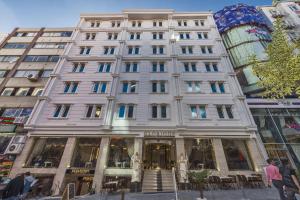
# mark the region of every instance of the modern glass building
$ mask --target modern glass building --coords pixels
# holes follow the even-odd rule
[[[250,6],[243,4],[237,4],[239,5],[228,6],[214,14],[215,20],[223,41],[236,72],[240,83],[244,92],[247,96],[254,96],[260,90],[256,85],[257,77],[253,74],[251,64],[251,57],[255,55],[257,59],[263,61],[266,59],[265,50],[267,44],[271,41],[270,30],[268,22],[264,16],[252,6]]]
[[[244,93],[247,97],[247,101],[258,129],[258,132],[269,157],[278,159],[288,158],[294,166],[300,166],[300,152],[300,103],[299,99],[289,99],[284,101],[265,99],[261,98],[260,93],[261,90],[256,86],[257,78],[253,73],[251,67],[251,56],[256,55],[257,58],[263,62],[266,58],[265,49],[271,40],[270,29],[271,25],[265,17],[255,7],[242,4],[236,4],[238,5],[228,6],[214,14],[215,21],[227,51]]]

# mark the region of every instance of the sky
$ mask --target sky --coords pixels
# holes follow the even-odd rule
[[[92,13],[111,12],[115,13],[120,12],[124,9],[129,9],[142,8],[146,9],[155,8],[163,8],[174,9],[177,11],[209,11],[207,10],[217,11],[221,9],[225,6],[240,3],[245,3],[251,5],[270,5],[272,0],[194,0],[0,0],[0,32],[9,33],[16,27],[24,27],[28,28],[35,27],[69,27],[76,26],[77,22],[78,22],[80,13]]]

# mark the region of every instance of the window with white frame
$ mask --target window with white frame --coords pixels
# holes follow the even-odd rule
[[[107,33],[107,39],[110,40],[117,40],[118,38],[118,33]]]
[[[18,88],[17,92],[16,92],[15,96],[25,96],[29,95],[30,88]]]
[[[188,32],[180,32],[179,34],[179,38],[182,40],[186,40],[190,39],[190,33]]]
[[[211,90],[212,93],[225,93],[225,89],[224,82],[210,82]]]
[[[68,115],[70,109],[70,105],[68,104],[57,104],[54,112],[53,115],[54,118],[66,118]]]
[[[198,39],[208,39],[208,32],[198,32],[197,35],[198,35]]]
[[[138,72],[138,63],[125,63],[124,70],[124,72],[130,73],[131,72]]]
[[[31,96],[41,96],[43,91],[43,88],[35,88],[32,93]]]
[[[72,31],[61,31],[63,32],[59,31],[54,31],[56,32],[45,32],[41,35],[44,37],[71,37],[72,33]]]
[[[39,72],[38,70],[17,70],[15,74],[14,75],[15,78],[21,78],[28,77],[30,75],[35,76],[33,77],[38,76]]]
[[[141,33],[139,32],[131,32],[129,35],[129,40],[140,40],[141,38]]]
[[[79,54],[82,55],[89,55],[91,50],[91,47],[80,47],[80,51]]]
[[[90,21],[90,27],[95,28],[100,27],[100,21],[98,21],[92,20],[94,21]]]
[[[205,119],[207,118],[206,105],[189,105],[190,109],[191,117],[193,119]]]
[[[187,21],[185,20],[178,20],[177,22],[178,26],[181,26],[179,27],[184,26],[186,27],[187,25]]]
[[[154,20],[153,23],[153,27],[162,27],[163,26],[163,22],[158,20]]]
[[[154,119],[165,119],[169,118],[168,109],[168,105],[166,104],[152,104],[150,105],[151,111],[151,118]]]
[[[38,49],[64,49],[66,44],[67,43],[36,43],[33,48]]]
[[[122,93],[137,93],[137,81],[123,81],[122,84]]]
[[[132,26],[133,27],[141,27],[142,23],[141,21],[133,21],[131,22]]]
[[[0,62],[13,62],[17,61],[20,57],[21,56],[14,56],[8,55],[6,56],[2,55],[4,56],[0,56]]]
[[[43,70],[41,76],[41,78],[46,78],[50,77],[50,76],[53,71],[54,70]]]
[[[197,72],[197,68],[196,63],[185,62],[187,63],[183,63],[184,72]]]
[[[85,35],[85,39],[88,40],[95,40],[96,36],[96,33],[86,33]]]
[[[85,63],[73,63],[73,65],[72,72],[76,73],[80,73],[84,72],[85,67]]]
[[[201,50],[201,53],[204,54],[212,54],[213,52],[212,46],[200,46]]]
[[[103,73],[109,73],[111,70],[111,64],[113,64],[109,62],[107,63],[99,63],[98,72]]]
[[[181,53],[184,54],[193,54],[193,46],[181,46]]]
[[[4,89],[1,94],[1,96],[13,96],[15,89],[16,88],[4,88]]]
[[[164,50],[164,46],[160,45],[158,46],[152,46],[152,53],[155,55],[161,54],[160,55],[165,53]]]
[[[39,55],[33,56],[29,55],[25,57],[23,61],[24,62],[57,62],[59,60],[59,56],[57,55]]]
[[[164,33],[162,32],[152,32],[152,39],[155,40],[162,40],[163,38]]]
[[[33,37],[37,35],[37,32],[16,32],[14,35],[14,37]]]
[[[205,67],[207,72],[218,72],[219,71],[217,63],[205,63]]]
[[[128,46],[128,54],[131,55],[138,55],[140,52],[140,47],[138,46]]]
[[[3,111],[2,117],[27,117],[31,114],[32,110],[32,108],[5,108],[4,113]]]
[[[77,92],[77,89],[79,84],[78,82],[68,81],[66,82],[64,82],[64,93],[67,94],[73,94]]]
[[[92,89],[92,93],[106,93],[106,91],[108,83],[106,82],[93,82]]]
[[[120,21],[112,21],[111,24],[112,27],[120,27],[121,23]]]
[[[152,81],[152,93],[166,93],[167,91],[166,85],[166,81],[162,80],[158,81]]]
[[[152,65],[152,72],[158,72],[156,73],[161,72],[166,72],[166,70],[165,63],[163,62],[153,62]]]
[[[187,92],[192,93],[199,93],[201,92],[200,87],[200,83],[202,82],[198,81],[186,81],[187,91]]]
[[[92,104],[94,105],[87,105],[85,117],[88,118],[100,118],[101,116],[102,109],[102,105],[96,104]]]
[[[232,105],[216,105],[217,112],[220,119],[232,119],[234,118],[232,110]]]
[[[205,24],[205,20],[194,20],[195,26],[204,26]]]
[[[121,119],[134,119],[135,117],[135,107],[137,107],[133,104],[119,104],[118,109],[118,118]]]
[[[111,46],[110,47],[106,46],[104,48],[104,55],[114,55],[115,49],[115,47]]]
[[[2,78],[6,76],[8,72],[8,70],[0,70],[0,78]]]

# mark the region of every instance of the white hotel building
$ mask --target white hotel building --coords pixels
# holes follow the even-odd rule
[[[42,97],[40,97],[26,126],[29,131],[29,137],[21,155],[17,159],[11,174],[29,171],[52,185],[53,194],[60,194],[67,183],[75,182],[77,194],[84,194],[94,188],[98,193],[106,183],[116,180],[121,182],[126,187],[132,187],[130,182],[135,182],[138,188],[147,191],[147,174],[152,169],[164,169],[156,172],[164,178],[172,167],[178,167],[178,162],[186,157],[188,170],[210,169],[217,175],[261,173],[265,154],[260,142],[256,135],[256,127],[214,22],[211,12],[176,12],[168,10],[125,10],[119,14],[82,14],[80,20],[62,57],[57,64],[46,86]],[[153,190],[167,190],[169,186],[162,180],[161,184],[154,183]],[[181,168],[177,170],[180,183],[184,182],[185,171]],[[138,163],[130,160],[137,153],[138,160],[143,163],[140,168]]]

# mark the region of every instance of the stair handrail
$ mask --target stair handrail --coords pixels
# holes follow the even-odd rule
[[[173,181],[174,185],[173,183],[174,187],[175,197],[175,200],[179,200],[178,197],[178,192],[177,185],[176,176],[175,169],[176,168],[172,167],[172,173]]]

